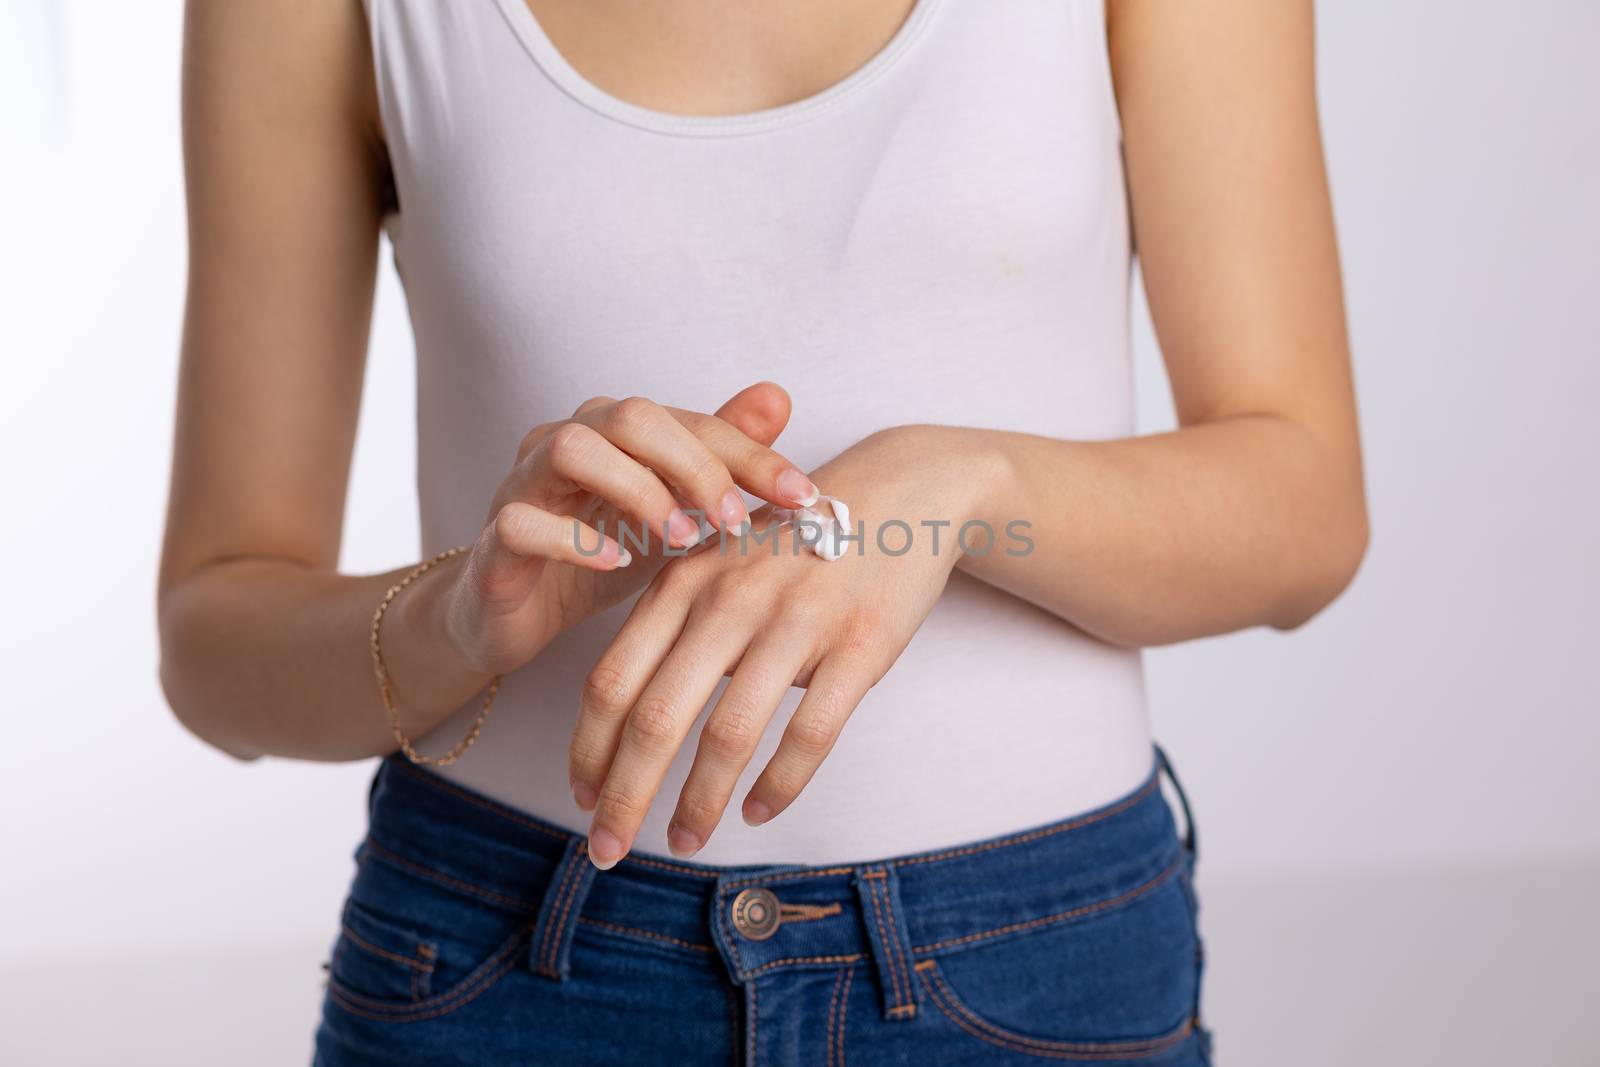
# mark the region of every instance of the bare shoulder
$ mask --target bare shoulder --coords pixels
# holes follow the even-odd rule
[[[369,149],[382,144],[376,85],[365,8],[361,0],[187,0],[184,55],[185,119],[192,132],[207,134],[215,122],[235,126],[240,122],[269,136],[287,127],[308,136],[334,134]]]

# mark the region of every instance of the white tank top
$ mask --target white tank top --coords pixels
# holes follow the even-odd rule
[[[777,447],[804,469],[816,467],[873,431],[914,422],[983,427],[1086,440],[1133,432],[1129,328],[1130,236],[1102,0],[919,0],[890,43],[842,83],[794,104],[740,116],[687,117],[656,112],[611,97],[566,63],[522,0],[368,0],[381,106],[401,209],[387,224],[409,304],[417,355],[422,554],[472,541],[527,429],[566,416],[591,395],[641,396],[707,411],[755,380],[774,379],[791,392],[795,415]],[[709,864],[842,863],[964,843],[1064,818],[1122,796],[1149,772],[1151,753],[1139,652],[1107,646],[1041,610],[958,572],[896,666],[864,699],[825,764],[795,805],[764,828],[747,827],[738,803],[770,755],[801,691],[791,690],[715,835],[696,859]],[[589,824],[568,793],[567,752],[584,679],[627,614],[626,603],[567,632],[505,682],[481,741],[445,775],[508,804],[581,833]],[[634,848],[664,855],[666,826],[693,755],[694,731],[667,778]],[[461,734],[477,708],[475,699],[439,728],[434,747]]]

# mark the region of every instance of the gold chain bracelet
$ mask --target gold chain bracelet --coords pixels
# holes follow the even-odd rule
[[[379,637],[382,620],[391,603],[404,588],[436,565],[467,550],[469,546],[459,546],[440,553],[416,567],[389,589],[373,615],[370,639],[370,647],[375,675],[394,735],[402,752],[412,763],[422,765],[448,766],[460,758],[478,738],[493,705],[502,677],[497,674],[488,684],[481,710],[466,736],[445,754],[436,758],[422,756],[415,748],[400,726],[398,711],[394,701],[393,688],[381,651]]]

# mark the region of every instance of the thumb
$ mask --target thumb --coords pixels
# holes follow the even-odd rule
[[[790,397],[780,386],[771,382],[760,382],[741,391],[728,400],[715,414],[753,440],[769,446],[776,440],[788,423],[792,408]]]

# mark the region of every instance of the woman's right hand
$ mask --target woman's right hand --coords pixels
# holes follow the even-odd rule
[[[514,466],[495,494],[485,527],[456,573],[453,587],[436,601],[444,613],[444,630],[465,665],[486,675],[508,672],[527,662],[558,633],[643,587],[667,559],[700,540],[699,514],[713,526],[734,535],[749,519],[739,488],[781,507],[803,506],[815,500],[816,489],[801,471],[769,447],[787,423],[791,407],[787,394],[773,383],[759,383],[737,394],[713,415],[661,406],[643,398],[595,398],[581,405],[570,419],[537,426],[523,438]],[[631,533],[625,545],[617,542],[623,522]],[[641,533],[647,550],[638,551]]]

